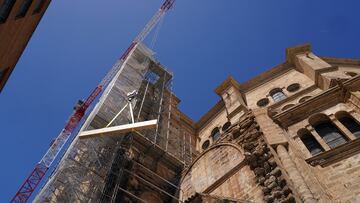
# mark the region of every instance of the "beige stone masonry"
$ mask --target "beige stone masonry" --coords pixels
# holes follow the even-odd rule
[[[313,80],[316,85],[322,89],[328,89],[331,83],[330,79],[321,76],[321,73],[328,71],[331,71],[338,68],[332,66],[318,57],[314,54],[310,52],[306,52],[308,53],[304,53],[296,55],[296,59],[295,63],[297,66],[297,68],[311,79]]]
[[[261,108],[253,110],[254,114],[259,125],[263,131],[265,139],[270,145],[286,144],[287,140],[282,129],[269,117],[267,113],[267,109]]]
[[[297,168],[295,164],[292,160],[286,148],[282,145],[278,145],[277,148],[277,152],[283,165],[285,169],[288,173],[290,178],[294,183],[295,186],[297,190],[301,196],[302,201],[306,203],[313,203],[318,202],[314,199],[313,195],[309,189],[300,173]]]

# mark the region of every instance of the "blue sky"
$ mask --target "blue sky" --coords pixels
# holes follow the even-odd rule
[[[242,82],[284,61],[286,47],[308,42],[312,43],[314,53],[320,56],[331,56],[351,58],[360,58],[360,15],[358,1],[329,1],[279,0],[275,1],[261,0],[178,0],[174,8],[169,13],[163,23],[154,49],[160,62],[174,72],[174,91],[182,101],[179,108],[196,121],[220,99],[213,91],[227,76],[231,75]],[[54,0],[42,20],[21,58],[5,88],[0,95],[0,125],[1,129],[0,158],[2,164],[0,175],[0,203],[9,201],[47,149],[51,141],[60,131],[71,112],[76,101],[86,97],[102,78],[116,60],[161,4],[163,0],[64,0],[58,1]]]

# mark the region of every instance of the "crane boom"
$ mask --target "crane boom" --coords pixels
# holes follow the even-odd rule
[[[56,158],[70,137],[72,133],[82,119],[86,111],[95,100],[102,91],[105,86],[109,84],[109,83],[118,71],[123,63],[134,48],[138,43],[142,42],[151,31],[165,14],[174,4],[175,0],[165,0],[165,1],[160,8],[150,20],[143,29],[132,42],[128,48],[124,52],[118,60],[111,69],[102,80],[95,88],[84,102],[80,101],[75,108],[73,112],[69,118],[65,126],[60,133],[53,142],[48,150],[40,161],[35,167],[31,173],[22,185],[11,201],[11,203],[20,202],[22,203],[27,201],[30,197],[42,179],[45,175],[49,168]]]

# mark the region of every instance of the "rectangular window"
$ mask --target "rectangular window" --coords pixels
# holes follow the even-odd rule
[[[34,0],[23,0],[23,2],[21,6],[16,15],[16,18],[21,18],[25,16],[27,12],[33,1]]]
[[[46,1],[47,0],[38,0],[35,6],[35,8],[33,12],[33,14],[39,13],[42,9]]]
[[[10,14],[11,11],[16,1],[17,0],[4,0],[4,1],[1,6],[0,9],[0,23],[2,23],[6,22],[7,19]]]

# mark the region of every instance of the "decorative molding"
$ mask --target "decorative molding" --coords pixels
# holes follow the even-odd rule
[[[271,110],[269,110],[269,114],[273,120],[277,120],[285,128],[295,123],[305,119],[311,115],[315,113],[321,112],[323,110],[335,105],[339,103],[343,103],[348,97],[347,91],[354,89],[359,89],[360,85],[360,75],[350,79],[344,82],[343,82],[341,86],[338,85],[334,87],[324,91],[310,98],[303,103],[299,103],[283,112],[273,115]]]
[[[312,166],[316,166],[319,165],[323,167],[325,167],[342,160],[352,156],[359,153],[360,151],[360,138],[356,139],[348,142],[335,148],[328,151],[323,152],[317,155],[312,157],[305,160],[308,163]]]

